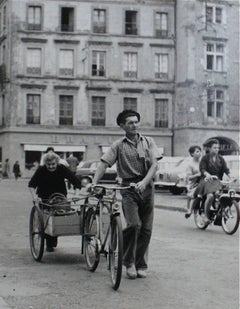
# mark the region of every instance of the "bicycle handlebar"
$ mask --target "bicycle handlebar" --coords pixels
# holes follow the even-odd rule
[[[233,178],[234,179],[226,180],[220,180],[220,183],[224,185],[227,185],[237,181],[237,179]]]
[[[99,188],[113,190],[117,190],[121,191],[119,190],[133,189],[135,188],[135,184],[133,184],[135,183],[131,184],[128,186],[112,186],[102,185],[96,184],[98,185],[93,185],[92,188]]]

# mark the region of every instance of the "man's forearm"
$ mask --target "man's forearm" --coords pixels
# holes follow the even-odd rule
[[[97,184],[99,181],[103,176],[106,170],[107,166],[107,164],[103,162],[101,162],[96,171],[93,179],[93,184]]]
[[[157,170],[157,161],[156,163],[154,162],[151,166],[147,174],[144,179],[145,183],[147,184],[152,181],[153,178]]]

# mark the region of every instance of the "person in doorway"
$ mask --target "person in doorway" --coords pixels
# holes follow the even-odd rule
[[[48,201],[51,196],[56,193],[59,193],[66,197],[67,195],[67,191],[65,181],[66,178],[69,181],[75,186],[81,189],[81,184],[77,177],[66,167],[59,163],[60,159],[58,155],[51,151],[43,156],[43,166],[39,166],[39,167],[33,175],[28,184],[33,196],[33,199],[39,199],[39,198],[43,201]],[[47,247],[47,251],[50,252],[54,251],[53,247],[56,247],[57,243],[57,238],[55,237],[47,236],[46,239]]]
[[[10,168],[9,159],[7,158],[4,163],[3,165],[2,172],[2,177],[5,178],[9,178]]]
[[[193,208],[194,197],[194,193],[199,183],[201,176],[200,170],[199,169],[199,165],[202,153],[201,152],[201,147],[197,145],[194,145],[189,148],[189,154],[191,155],[192,159],[189,163],[186,169],[187,183],[188,181],[187,190],[187,198],[188,196],[187,205],[187,213],[185,214],[185,218],[189,218],[191,216]]]
[[[104,174],[107,167],[111,167],[116,161],[118,175],[122,180],[122,185],[127,186],[134,183],[136,190],[126,190],[122,191],[122,201],[123,211],[127,226],[123,231],[124,243],[124,251],[123,262],[126,267],[126,274],[129,279],[142,278],[146,278],[148,266],[147,264],[146,255],[150,241],[152,232],[154,201],[154,189],[153,180],[157,167],[157,160],[161,157],[158,152],[156,145],[153,139],[139,134],[138,131],[140,120],[140,114],[132,110],[125,110],[118,115],[116,120],[119,127],[125,131],[125,136],[112,144],[110,148],[101,158],[101,162],[95,174],[93,181],[93,185],[97,184]]]
[[[16,181],[19,177],[21,177],[21,172],[20,168],[19,161],[16,161],[13,166],[13,173]]]
[[[72,152],[69,155],[69,156],[66,160],[69,166],[69,169],[75,174],[76,174],[78,163],[79,165],[79,159],[78,161],[77,157],[74,156]],[[68,189],[71,189],[71,183],[68,183]],[[75,190],[76,190],[75,186],[74,189]]]

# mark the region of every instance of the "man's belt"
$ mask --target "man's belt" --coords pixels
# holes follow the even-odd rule
[[[140,181],[144,178],[144,176],[140,176],[138,177],[130,178],[126,178],[122,179],[122,183],[125,184],[136,183]]]

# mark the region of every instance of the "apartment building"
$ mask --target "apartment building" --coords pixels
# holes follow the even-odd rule
[[[42,154],[48,146],[53,146],[58,153],[65,158],[69,152],[74,152],[79,159],[88,159],[99,158],[114,140],[122,136],[122,132],[117,126],[115,120],[118,113],[127,108],[135,109],[142,115],[141,126],[143,133],[154,138],[157,145],[164,155],[186,156],[188,147],[193,144],[203,144],[210,138],[216,137],[220,141],[222,154],[239,154],[239,1],[211,0],[130,0],[126,1],[112,0],[98,1],[68,0],[0,0],[0,161],[9,158],[12,165],[18,159],[26,174],[39,161]]]
[[[172,155],[172,131],[173,123],[172,114],[175,80],[175,1],[106,1],[58,0],[37,1],[31,0],[1,0],[0,5],[1,34],[0,39],[1,60],[0,73],[1,84],[0,99],[0,140],[2,159],[9,158],[11,163],[18,159],[27,170],[39,161],[43,152],[50,145],[65,158],[71,150],[81,159],[98,158],[116,138],[122,135],[115,121],[117,114],[124,109],[129,108],[137,110],[142,116],[141,126],[143,133],[154,138],[161,151],[167,155]]]
[[[226,1],[215,1],[197,0],[181,1],[177,1],[176,12],[176,87],[175,86],[176,94],[174,106],[174,125],[173,129],[174,135],[173,143],[174,151],[174,155],[181,155],[183,150],[181,145],[203,144],[210,138],[217,138],[220,142],[221,150],[222,154],[228,155],[233,154],[239,154],[239,144],[240,140],[239,133],[239,57],[239,1],[232,0]]]

